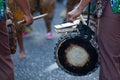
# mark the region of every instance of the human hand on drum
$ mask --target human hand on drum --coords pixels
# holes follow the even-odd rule
[[[73,11],[68,12],[67,17],[67,21],[69,22],[73,22],[79,15],[80,17],[81,12],[82,13],[77,7],[72,10]]]

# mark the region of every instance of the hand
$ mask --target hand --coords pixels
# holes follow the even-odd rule
[[[80,17],[81,12],[76,8],[72,10],[73,11],[68,12],[67,17],[67,22],[73,22],[79,15]]]
[[[26,26],[28,26],[32,24],[33,22],[33,18],[31,14],[29,15],[24,15],[24,22],[22,24]]]

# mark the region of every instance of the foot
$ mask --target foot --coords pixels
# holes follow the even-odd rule
[[[23,32],[22,34],[23,38],[26,37],[27,33],[28,32]]]
[[[22,59],[26,58],[25,52],[20,52],[20,54],[19,58]]]
[[[46,39],[53,39],[53,35],[52,32],[48,32],[46,35]]]

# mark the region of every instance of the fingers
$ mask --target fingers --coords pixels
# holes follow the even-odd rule
[[[67,17],[67,21],[69,22],[73,22],[78,16],[79,15],[76,9],[71,10],[73,11],[68,12]]]
[[[69,22],[73,22],[79,15],[80,17],[81,12],[78,8],[74,8],[72,11],[68,12],[67,17],[67,21]]]
[[[73,22],[75,19],[72,14],[68,13],[67,16],[67,22]]]
[[[24,15],[24,19],[23,23],[22,21],[23,25],[28,26],[32,24],[33,22],[33,17],[31,15],[29,16]]]
[[[10,11],[8,14],[8,15],[10,19],[13,19],[13,15]]]

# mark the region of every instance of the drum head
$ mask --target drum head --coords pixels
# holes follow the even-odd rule
[[[58,41],[59,43],[58,42],[57,46],[55,50],[55,55],[57,62],[62,69],[67,72],[74,75],[79,75],[79,76],[88,74],[94,71],[95,71],[96,67],[97,69],[98,61],[98,54],[96,50],[91,44],[90,42],[84,39],[77,35],[78,36],[68,36],[68,35],[63,37]]]

